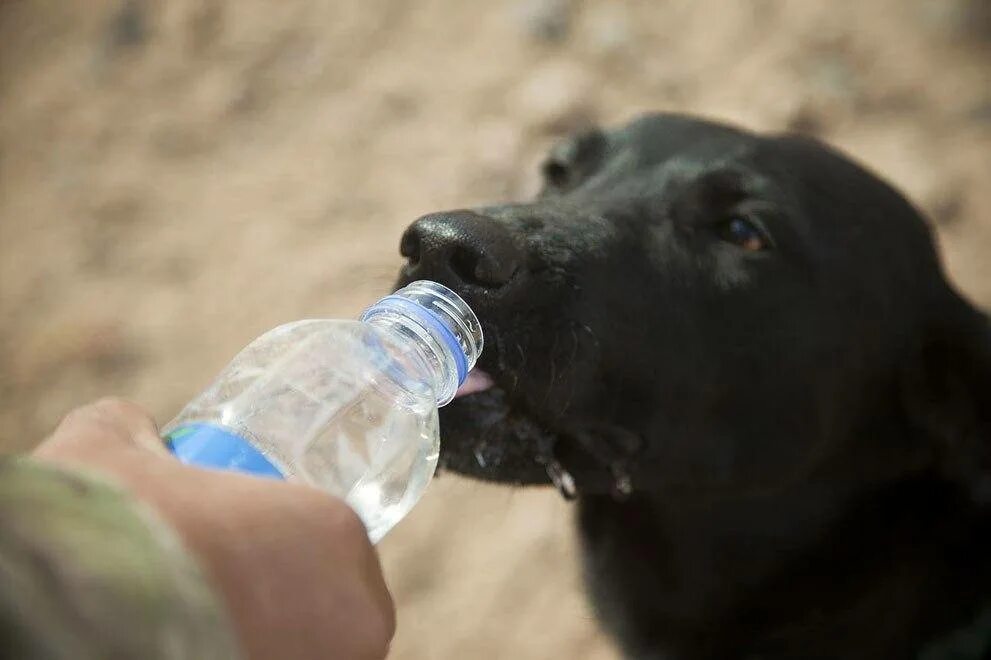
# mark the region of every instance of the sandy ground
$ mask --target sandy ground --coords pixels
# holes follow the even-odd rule
[[[29,448],[73,405],[112,391],[142,401],[164,421],[241,346],[268,327],[299,317],[352,315],[388,288],[398,264],[397,245],[401,229],[422,212],[528,195],[534,189],[534,165],[553,136],[586,122],[619,122],[647,109],[687,110],[764,130],[797,129],[816,133],[848,150],[905,189],[937,224],[949,270],[964,291],[991,308],[991,187],[987,178],[991,163],[991,21],[987,3],[949,0],[576,2],[352,1],[114,1],[0,0],[0,448]],[[398,604],[400,624],[393,658],[616,658],[584,602],[576,570],[569,507],[552,492],[497,489],[446,476],[436,482],[421,505],[380,547]]]

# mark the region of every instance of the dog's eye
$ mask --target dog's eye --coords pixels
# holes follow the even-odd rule
[[[757,252],[770,248],[772,244],[767,233],[760,224],[753,220],[744,216],[733,216],[719,227],[719,235],[722,240],[736,245],[748,251]]]
[[[542,174],[546,183],[554,187],[563,187],[568,183],[571,177],[571,168],[565,163],[559,160],[552,159],[545,162],[542,166]]]

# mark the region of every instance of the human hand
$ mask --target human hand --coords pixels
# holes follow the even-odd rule
[[[306,486],[231,473],[205,470],[181,464],[165,449],[153,419],[138,405],[115,399],[105,399],[72,411],[34,453],[39,460],[105,473],[158,511],[178,532],[227,603],[236,632],[247,657],[256,659],[291,658],[377,659],[385,657],[395,626],[394,609],[377,557],[359,518],[344,502]]]

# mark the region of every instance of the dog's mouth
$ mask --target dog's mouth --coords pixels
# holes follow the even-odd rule
[[[531,410],[519,391],[520,378],[511,371],[489,371],[476,366],[469,374],[450,404],[441,410],[441,453],[439,467],[486,480],[527,485],[552,484],[565,499],[571,500],[583,492],[609,492],[618,497],[628,496],[633,487],[620,462],[598,454],[609,442],[603,443],[601,435],[587,430],[572,430],[564,419],[558,424],[547,423]]]
[[[519,401],[513,401],[511,395],[518,379],[506,374],[498,378],[484,369],[477,367],[470,372],[451,403],[441,410],[441,454],[439,467],[482,479],[523,485],[552,483],[565,499],[573,499],[578,493],[575,480],[554,453],[559,447],[560,436],[547,425],[536,420]],[[505,380],[508,386],[502,386],[498,380]]]

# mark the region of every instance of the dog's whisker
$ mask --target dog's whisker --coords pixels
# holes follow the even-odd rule
[[[594,343],[594,348],[597,352],[600,346],[600,342],[597,336],[593,330],[589,326],[585,324],[577,324],[580,328],[588,333]]]
[[[573,345],[570,363],[573,366],[577,357],[579,349],[580,340],[577,333],[575,325],[573,323],[570,329],[572,335]]]
[[[518,340],[516,343],[516,350],[520,357],[520,363],[516,370],[512,372],[513,383],[512,390],[515,391],[519,381],[519,374],[525,372],[526,358],[522,344]]]

